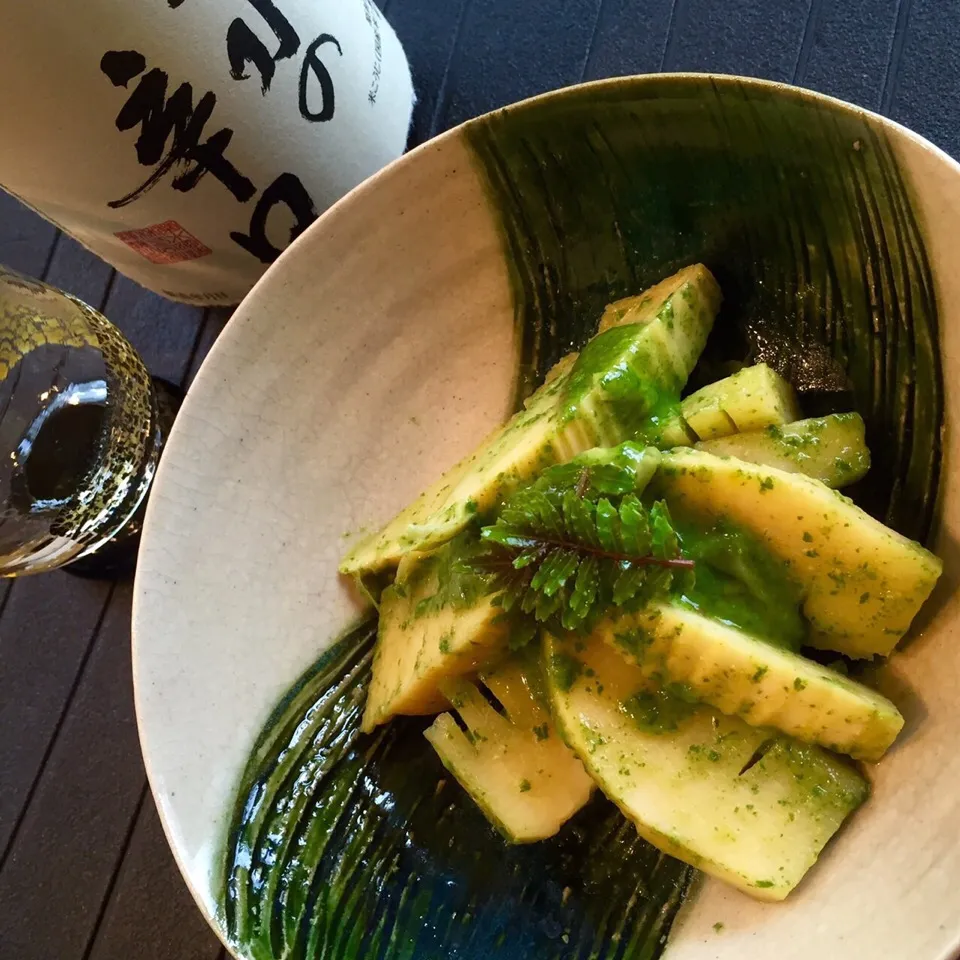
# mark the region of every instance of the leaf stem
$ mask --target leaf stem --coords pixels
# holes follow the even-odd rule
[[[578,478],[575,490],[577,496],[581,499],[583,499],[589,487],[590,481],[590,472],[585,466],[581,471]]]
[[[589,554],[597,557],[610,559],[620,562],[628,562],[643,566],[648,565],[656,565],[664,567],[693,569],[696,561],[685,558],[658,558],[652,555],[638,556],[608,551],[581,543],[538,536],[527,536],[513,535],[510,544],[499,544],[504,548],[518,551],[539,547],[554,547]]]

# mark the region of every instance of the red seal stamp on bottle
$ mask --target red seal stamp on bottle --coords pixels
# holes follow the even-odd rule
[[[116,232],[115,236],[151,263],[161,265],[169,265],[202,258],[211,254],[212,250],[205,245],[174,220],[170,220],[135,230]]]

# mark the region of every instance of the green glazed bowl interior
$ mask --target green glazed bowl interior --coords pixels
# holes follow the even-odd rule
[[[838,101],[782,85],[700,74],[616,79],[558,91],[472,121],[402,158],[339,202],[278,260],[240,307],[198,376],[170,439],[152,494],[137,579],[134,630],[137,715],[150,780],[172,848],[201,909],[237,957],[344,960],[382,958],[645,958],[745,960],[870,957],[946,960],[960,947],[960,784],[957,600],[960,496],[952,473],[960,364],[960,276],[952,252],[960,229],[960,167],[930,144],[896,124]],[[862,506],[903,533],[929,543],[946,562],[942,583],[894,658],[869,678],[900,706],[908,722],[898,745],[869,772],[873,795],[785,904],[758,903],[654,851],[601,799],[552,841],[508,849],[443,772],[414,719],[371,737],[359,737],[356,720],[369,674],[372,628],[361,598],[335,571],[352,537],[385,521],[506,417],[560,356],[586,342],[604,306],[698,260],[706,263],[720,281],[725,303],[695,378],[713,380],[743,361],[767,361],[792,380],[807,415],[855,408],[864,416],[874,467],[852,494]]]

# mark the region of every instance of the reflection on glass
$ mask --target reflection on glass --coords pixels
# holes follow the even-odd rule
[[[114,326],[96,311],[59,290],[0,268],[0,576],[13,576],[51,569],[88,555],[116,535],[137,512],[153,478],[162,443],[156,398],[151,378],[135,351]]]

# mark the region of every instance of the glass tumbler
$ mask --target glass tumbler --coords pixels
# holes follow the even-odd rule
[[[7,577],[43,572],[88,557],[109,542],[138,536],[141,511],[157,465],[164,438],[164,411],[147,369],[133,347],[103,315],[68,294],[0,267],[0,576]]]

